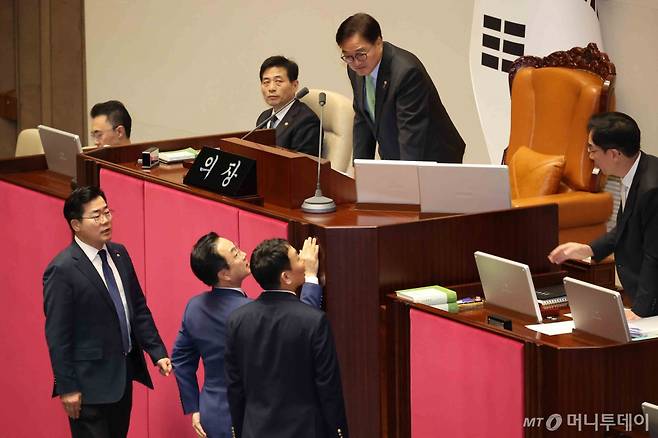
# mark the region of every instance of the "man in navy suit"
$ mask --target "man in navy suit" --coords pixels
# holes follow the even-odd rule
[[[82,187],[73,191],[64,204],[64,215],[75,235],[74,242],[55,257],[46,269],[43,278],[44,294],[45,332],[55,379],[52,397],[59,396],[68,416],[73,437],[125,437],[128,431],[132,401],[132,379],[153,388],[142,351],[146,351],[164,376],[171,372],[171,363],[147,305],[130,258],[124,246],[110,242],[112,234],[112,212],[108,207],[104,193],[96,187]]]
[[[305,263],[296,250],[285,239],[271,239],[263,242],[255,249],[251,257],[251,267],[254,277],[265,291],[256,300],[234,311],[228,319],[225,360],[227,392],[233,423],[234,437],[303,438],[347,438],[348,434],[339,366],[333,338],[325,312],[300,303],[295,292],[305,279]]]
[[[260,70],[261,92],[266,103],[273,108],[262,112],[256,121],[258,126],[275,112],[281,110],[264,128],[276,128],[276,144],[287,149],[312,155],[317,155],[320,129],[319,117],[304,103],[296,100],[291,104],[287,105],[294,97],[298,88],[298,77],[299,69],[296,63],[282,56],[273,56],[266,59],[261,66]]]
[[[658,158],[640,151],[640,130],[636,122],[628,115],[616,112],[593,115],[588,125],[589,133],[589,142],[588,149],[590,157],[603,173],[620,177],[622,185],[620,207],[618,211],[616,227],[588,245],[580,243],[571,242],[560,245],[550,253],[549,258],[553,263],[561,263],[568,259],[581,259],[591,257],[598,262],[613,252],[619,278],[624,289],[632,301],[632,309],[626,309],[626,315],[629,320],[658,315]]]
[[[191,268],[198,279],[213,288],[190,299],[185,310],[181,327],[172,352],[172,359],[184,412],[192,415],[192,426],[199,437],[231,438],[231,422],[226,390],[224,367],[224,357],[227,319],[233,311],[251,301],[241,289],[242,282],[251,273],[245,253],[229,240],[211,232],[199,239],[193,248],[190,258]],[[301,302],[320,308],[322,291],[317,279],[318,263],[318,246],[314,238],[308,238],[304,243],[300,256],[304,264],[305,280],[301,293]],[[203,386],[200,394],[196,375],[200,358],[203,359],[205,375]]]

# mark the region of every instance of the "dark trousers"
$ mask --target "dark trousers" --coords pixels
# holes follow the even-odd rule
[[[130,363],[132,361],[128,360],[126,386],[123,397],[118,401],[114,403],[104,404],[84,404],[84,396],[79,418],[74,420],[69,417],[72,438],[125,438],[128,432],[132,405],[132,375]]]

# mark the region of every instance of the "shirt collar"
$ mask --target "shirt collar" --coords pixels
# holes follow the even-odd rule
[[[89,259],[92,263],[94,259],[98,254],[99,250],[92,246],[87,244],[80,239],[76,235],[74,238],[75,241]],[[104,244],[102,248],[108,252],[106,244]]]
[[[273,292],[284,293],[288,293],[296,296],[297,295],[295,292],[288,290],[282,290],[272,289],[270,290],[266,290],[263,292]]]
[[[374,79],[374,83],[377,84],[377,81],[379,69],[381,64],[381,59],[379,62],[373,70],[369,75],[370,76]]]
[[[630,189],[631,186],[638,167],[639,162],[641,155],[641,153],[639,153],[633,165],[627,173],[622,179],[622,183],[626,188]]]
[[[295,103],[294,104],[294,101],[286,107],[274,117],[274,118],[279,120],[279,122],[284,118],[287,113]],[[272,108],[272,113],[274,113],[274,108]]]
[[[231,290],[236,291],[245,296],[246,296],[246,294],[241,288],[229,287],[214,286],[213,289],[215,290],[220,289],[227,290]]]

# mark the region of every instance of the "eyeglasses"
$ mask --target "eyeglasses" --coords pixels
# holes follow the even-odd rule
[[[371,46],[368,50],[360,52],[358,52],[353,55],[343,55],[340,57],[345,63],[350,64],[354,63],[355,61],[362,62],[366,61],[368,54],[372,49],[375,46]]]
[[[88,219],[92,220],[97,224],[103,223],[102,222],[102,218],[103,218],[107,221],[111,220],[113,212],[113,210],[107,209],[101,213],[91,216],[84,217],[86,216],[81,217],[81,219]]]
[[[105,132],[108,132],[113,131],[117,128],[115,127],[112,128],[103,130],[95,130],[90,132],[91,137],[96,140],[100,140]]]

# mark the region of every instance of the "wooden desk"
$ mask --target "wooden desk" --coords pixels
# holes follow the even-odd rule
[[[576,423],[576,415],[589,415],[591,424],[595,414],[641,414],[641,403],[655,398],[658,393],[658,363],[655,359],[658,339],[620,344],[583,333],[549,336],[527,329],[525,325],[534,323],[530,318],[486,304],[481,308],[453,314],[399,300],[392,295],[389,307],[389,321],[394,333],[389,338],[389,348],[395,358],[395,364],[389,375],[390,398],[399,400],[397,410],[388,418],[400,420],[391,424],[395,437],[410,437],[412,430],[418,431],[437,422],[447,428],[460,426],[459,417],[472,415],[471,409],[481,417],[482,424],[477,419],[464,427],[463,436],[478,436],[476,431],[494,424],[508,429],[504,437],[577,436],[603,436],[604,428],[594,431],[594,426],[582,424],[579,432]],[[518,360],[513,357],[487,381],[471,387],[466,399],[457,395],[449,409],[437,410],[437,419],[422,417],[425,407],[418,405],[419,399],[426,403],[429,398],[419,398],[423,383],[413,379],[414,373],[421,374],[425,371],[414,358],[425,349],[460,343],[467,345],[475,342],[479,348],[496,350],[514,344],[519,346]],[[545,419],[558,414],[563,422],[557,432],[551,434],[543,424],[523,427],[523,421],[535,418]],[[523,381],[517,389],[511,384],[498,393],[491,394],[500,378],[505,380],[516,366]],[[501,315],[512,320],[512,331],[487,325],[487,315]],[[462,362],[463,367],[453,367],[450,379],[468,379],[476,364]],[[510,403],[504,409],[512,423],[486,417],[489,412],[495,412],[499,404]],[[432,332],[429,343],[420,328],[434,324],[443,330]],[[441,405],[442,394],[429,395],[438,399],[435,405]],[[442,365],[435,371],[440,374]]]

